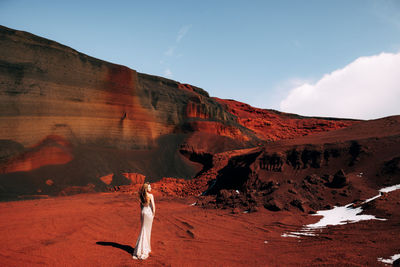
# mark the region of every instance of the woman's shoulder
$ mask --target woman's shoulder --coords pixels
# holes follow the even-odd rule
[[[154,198],[153,194],[149,193],[148,192],[148,196],[151,198]]]

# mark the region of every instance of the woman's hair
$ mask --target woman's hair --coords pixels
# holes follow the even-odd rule
[[[151,183],[145,182],[141,187],[139,191],[139,200],[142,205],[146,205],[149,204],[150,200],[150,198],[147,193],[148,188],[150,184]]]

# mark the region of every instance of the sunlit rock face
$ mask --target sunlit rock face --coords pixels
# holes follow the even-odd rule
[[[303,135],[304,131],[291,130],[288,136],[286,127],[258,128],[256,118],[243,116],[243,112],[236,113],[221,100],[211,98],[203,89],[160,77],[139,73],[129,68],[90,57],[64,45],[28,33],[0,27],[0,194],[6,198],[24,194],[53,194],[86,191],[106,191],[111,185],[132,183],[123,173],[135,173],[145,176],[147,181],[156,181],[164,177],[193,178],[215,153],[260,145],[263,141]],[[306,132],[320,131],[320,126],[312,121],[312,127]],[[102,178],[111,174],[112,179]],[[286,120],[283,116],[279,123]],[[272,119],[271,125],[276,125]]]
[[[190,178],[194,176],[200,167],[179,154],[181,145],[195,147],[186,141],[193,133],[202,132],[209,139],[238,139],[233,148],[252,145],[258,140],[252,132],[237,124],[234,116],[228,112],[202,89],[163,78],[139,73],[127,67],[110,63],[90,57],[60,44],[28,33],[0,27],[0,144],[1,148],[0,171],[3,175],[21,172],[24,182],[35,172],[41,179],[50,178],[55,184],[47,188],[56,188],[57,180],[62,179],[62,188],[66,184],[76,185],[77,178],[68,178],[59,172],[67,171],[75,176],[81,175],[72,168],[86,169],[85,174],[88,178],[79,177],[83,187],[90,181],[102,190],[101,185],[107,186],[107,180],[98,179],[111,173],[140,173],[151,179],[158,179],[165,176]],[[43,177],[39,173],[48,166],[53,166],[52,170]],[[218,146],[219,150],[231,149],[232,145],[225,147]],[[206,150],[213,144],[206,144],[202,147]],[[8,190],[6,185],[4,191]]]
[[[74,144],[89,144],[128,149],[150,148],[154,146],[154,142],[159,136],[177,131],[177,127],[188,118],[206,119],[211,117],[215,120],[225,122],[233,120],[233,116],[225,111],[217,102],[209,98],[207,93],[201,89],[162,78],[138,73],[126,67],[98,60],[59,44],[27,33],[10,30],[3,27],[0,32],[1,36],[1,56],[0,60],[1,76],[1,138],[13,140],[26,146],[34,145],[49,134],[62,136]]]
[[[70,143],[58,136],[50,135],[41,141],[30,149],[24,151],[9,159],[6,164],[4,164],[1,170],[2,173],[8,173],[26,171],[30,171],[39,168],[43,166],[52,165],[65,164],[69,162],[73,159],[71,147]]]
[[[244,103],[233,100],[228,100],[216,98],[214,99],[224,105],[229,112],[237,117],[237,123],[253,131],[258,138],[268,141],[274,141],[284,139],[291,139],[297,137],[319,132],[331,131],[347,127],[358,122],[357,120],[349,120],[333,118],[322,118],[306,117],[294,114],[285,113],[274,110],[256,108]]]

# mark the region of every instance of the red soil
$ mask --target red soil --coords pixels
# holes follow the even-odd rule
[[[359,121],[353,120],[327,119],[306,117],[302,117],[298,115],[284,113],[272,110],[256,108],[244,103],[232,100],[213,98],[220,103],[226,106],[227,110],[234,115],[237,116],[238,123],[245,127],[255,132],[260,139],[270,141],[275,141],[281,139],[288,139],[313,133],[320,132],[329,131],[347,127]]]
[[[237,163],[246,162],[248,156],[258,151],[265,153],[282,152],[294,146],[300,149],[307,147],[316,151],[324,147],[341,151],[341,156],[326,162],[321,157],[319,168],[305,165],[296,171],[286,162],[282,172],[270,167],[258,169],[259,178],[261,182],[271,179],[281,184],[272,197],[286,205],[289,186],[305,181],[304,177],[313,173],[320,175],[346,167],[347,179],[352,188],[346,187],[341,189],[325,187],[318,182],[318,177],[309,179],[310,185],[300,187],[309,190],[320,188],[316,195],[322,195],[327,203],[349,204],[355,198],[364,200],[377,194],[377,190],[386,183],[395,184],[399,182],[398,147],[398,134],[400,130],[400,117],[388,117],[380,120],[365,122],[334,132],[316,134],[296,139],[275,142],[260,148],[237,150],[216,154],[212,158],[212,166],[196,178],[189,181],[168,177],[152,184],[156,198],[157,212],[153,225],[151,257],[145,261],[135,261],[130,257],[140,228],[139,209],[137,198],[137,186],[131,185],[117,187],[120,192],[85,194],[54,198],[0,203],[0,227],[2,231],[2,241],[0,245],[0,261],[3,266],[63,266],[134,266],[138,265],[155,266],[203,266],[207,265],[226,266],[385,266],[376,259],[386,258],[399,253],[400,190],[387,194],[368,205],[364,213],[388,219],[384,221],[374,220],[345,225],[329,227],[320,231],[317,236],[297,238],[282,237],[282,234],[297,231],[304,225],[317,222],[319,218],[310,215],[294,207],[276,212],[265,209],[261,204],[256,212],[244,213],[238,208],[225,207],[225,209],[203,208],[192,203],[202,203],[196,196],[205,190],[208,182],[216,177],[235,158]],[[90,184],[85,187],[69,187],[65,194],[87,192],[94,189]],[[355,141],[359,142],[360,150],[357,158],[351,159],[352,151],[348,146]],[[256,171],[259,165],[255,160],[250,167]],[[346,164],[355,159],[353,167]],[[303,194],[299,186],[297,196]]]
[[[5,82],[11,84],[9,95],[2,95],[4,112],[14,110],[14,105],[26,106],[25,113],[11,113],[8,121],[3,123],[4,145],[7,157],[2,159],[0,192],[8,199],[20,194],[20,198],[48,198],[15,202],[0,202],[0,262],[2,266],[125,266],[129,265],[170,266],[322,266],[354,266],[379,265],[378,257],[386,258],[399,252],[400,190],[384,196],[366,207],[366,213],[389,219],[385,221],[370,221],[324,229],[316,237],[284,238],[281,234],[300,229],[303,224],[315,223],[318,219],[307,214],[327,205],[343,204],[375,196],[379,187],[400,183],[400,116],[365,122],[326,118],[313,118],[256,108],[233,100],[211,99],[200,88],[138,73],[125,67],[99,61],[48,40],[1,27],[6,55],[19,55],[12,61],[8,57],[3,61],[15,67]],[[152,239],[153,253],[149,260],[143,262],[133,261],[131,255],[140,227],[137,190],[146,177],[140,173],[146,174],[147,179],[158,179],[163,176],[192,177],[197,173],[197,177],[191,180],[164,178],[153,184],[157,207]],[[68,140],[51,134],[31,148],[24,148],[21,143],[35,143],[42,135],[31,137],[29,120],[39,105],[49,105],[49,113],[44,112],[37,133],[42,134],[54,124],[53,117],[64,118],[55,124],[56,133],[68,135]],[[40,93],[23,91],[33,80],[37,80]],[[45,69],[39,73],[27,63],[32,57]],[[207,189],[215,178],[215,192],[208,196],[197,197]],[[335,181],[335,173],[343,169],[346,176],[343,185]],[[19,88],[14,77],[20,77],[21,65],[27,77]],[[52,96],[55,89],[60,95],[53,102],[41,94]],[[267,142],[256,148],[235,150],[254,145],[262,140]],[[297,158],[292,161],[289,151],[296,152]],[[65,69],[57,68],[63,60]],[[107,189],[115,192],[95,193]],[[279,206],[279,212],[271,211],[275,206]],[[20,140],[13,140],[18,135],[25,137]],[[51,194],[65,197],[49,198]],[[54,54],[53,48],[64,53]],[[257,212],[243,213],[244,209]]]
[[[0,242],[0,262],[5,266],[162,266],[331,266],[384,266],[377,261],[378,257],[388,258],[399,250],[398,244],[400,212],[396,207],[400,204],[400,190],[389,194],[386,199],[376,201],[376,209],[386,214],[387,221],[368,221],[352,224],[327,228],[319,233],[317,237],[290,238],[280,237],[284,233],[297,230],[303,225],[316,222],[319,218],[299,213],[281,212],[277,213],[264,210],[254,213],[231,214],[229,210],[213,210],[190,206],[195,200],[191,198],[181,200],[165,198],[155,191],[157,210],[152,232],[152,252],[150,258],[144,261],[134,261],[131,256],[140,228],[139,207],[136,195],[125,193],[105,193],[87,194],[38,200],[0,203],[0,226],[2,230],[2,242]]]

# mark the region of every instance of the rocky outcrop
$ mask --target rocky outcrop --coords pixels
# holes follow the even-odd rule
[[[307,135],[318,132],[330,131],[347,127],[360,121],[334,118],[325,118],[307,117],[294,114],[285,113],[274,110],[256,108],[244,103],[233,100],[227,100],[216,98],[214,99],[224,105],[229,112],[237,117],[237,122],[241,125],[253,131],[261,140],[270,141],[274,141],[282,139],[290,139],[296,137]]]
[[[335,188],[342,188],[347,185],[347,179],[346,175],[343,170],[340,170],[336,173],[335,173],[331,182],[330,184],[329,182],[329,186]]]
[[[130,180],[131,184],[143,184],[145,182],[145,178],[147,178],[143,175],[138,173],[122,173],[122,175],[126,177],[126,178]]]
[[[104,183],[108,185],[112,185],[111,184],[113,180],[113,174],[110,174],[100,177],[100,180]]]
[[[317,210],[328,209],[333,206],[344,205],[358,200],[373,193],[376,189],[400,183],[400,151],[400,116],[396,116],[373,121],[363,122],[345,129],[317,135],[294,139],[290,142],[277,142],[231,157],[225,167],[219,170],[215,180],[211,180],[208,187],[198,201],[198,205],[205,207],[214,207],[255,211],[254,207],[263,207],[271,211],[294,210],[302,212],[313,213]],[[379,138],[374,138],[375,132],[379,132]]]

